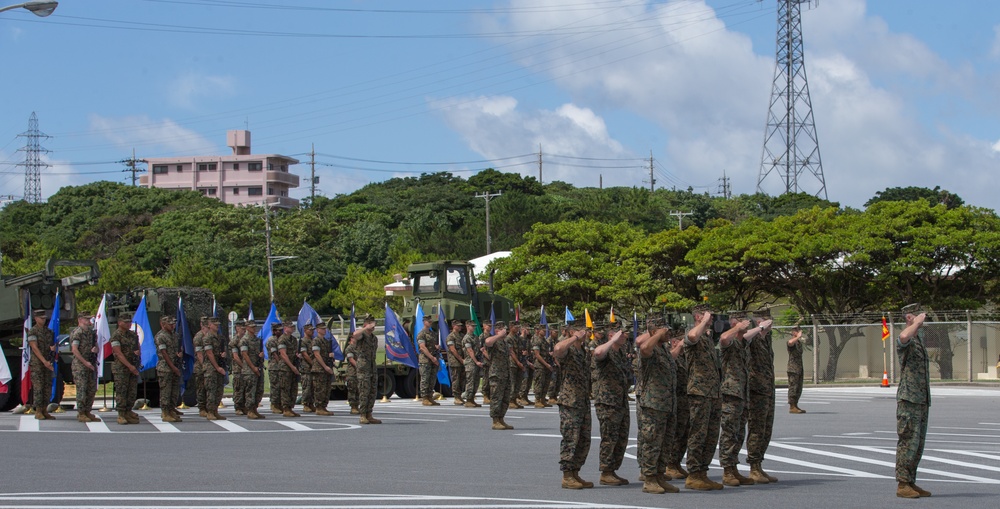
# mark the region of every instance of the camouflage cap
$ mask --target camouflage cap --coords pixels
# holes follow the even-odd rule
[[[464,322],[460,319],[458,319],[456,318],[451,321],[452,326],[462,325],[463,323]]]
[[[127,321],[131,321],[133,317],[133,313],[128,311],[125,311],[118,313],[118,320],[121,321],[123,320]]]
[[[92,318],[92,314],[86,311],[80,311],[82,312],[78,312],[77,317],[78,319],[85,318],[83,319],[88,319]]]
[[[755,318],[759,318],[766,319],[772,317],[771,309],[768,305],[753,312],[755,317]]]
[[[711,311],[710,310],[710,306],[706,304],[697,304],[691,308],[691,312],[692,314]]]
[[[241,327],[245,326],[246,325],[246,321],[243,319],[238,319],[234,322],[234,326]]]
[[[507,324],[503,321],[498,320],[498,321],[495,322],[495,327],[498,328],[505,327],[506,325]]]
[[[310,330],[310,331],[315,329],[315,326],[312,324],[306,324],[303,326],[303,330]]]
[[[747,311],[743,310],[733,310],[728,312],[729,318],[731,320],[743,320],[747,318]]]
[[[200,324],[203,326],[208,324],[209,322],[209,316],[201,316],[200,319]]]
[[[366,313],[363,318],[363,323],[373,322],[375,321],[375,317],[371,314],[370,313]]]
[[[290,320],[286,320],[279,324],[283,327],[295,327],[296,325],[294,321]]]
[[[251,327],[255,328],[258,326],[257,325],[256,321],[252,320],[246,320],[245,322],[245,326],[247,327]]]
[[[437,320],[437,315],[435,314],[425,314],[423,317],[423,321],[433,321]]]
[[[48,315],[48,310],[42,309],[35,309],[32,313],[33,316],[38,317],[47,317]]]
[[[326,329],[328,328],[326,323],[321,321],[315,325],[315,329],[317,330],[322,329]]]
[[[168,315],[162,315],[159,320],[161,324],[172,324],[176,323],[176,318],[172,316]]]
[[[209,324],[219,324],[220,322],[219,318],[214,316],[210,316],[207,321],[208,321]]]

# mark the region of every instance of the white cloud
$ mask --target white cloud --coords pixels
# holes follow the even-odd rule
[[[41,162],[50,166],[40,168],[39,176],[41,188],[40,192],[42,200],[45,200],[64,186],[76,186],[85,184],[94,180],[93,176],[84,173],[88,170],[75,167],[68,161],[52,158],[47,154],[42,153],[40,157]],[[3,162],[0,166],[0,207],[11,201],[18,201],[24,199],[25,173],[25,167],[16,165],[24,161],[24,154],[20,152],[0,153],[0,158]],[[111,175],[108,180],[118,180],[118,175]]]
[[[188,72],[179,76],[170,83],[167,91],[170,102],[176,106],[188,109],[194,109],[198,100],[203,99],[214,99],[232,96],[235,91],[235,79],[230,76],[215,76]]]
[[[89,119],[91,132],[112,142],[124,149],[139,148],[137,153],[146,156],[191,155],[207,155],[223,153],[211,142],[195,131],[182,127],[170,119],[154,120],[144,115],[113,118],[92,114]]]

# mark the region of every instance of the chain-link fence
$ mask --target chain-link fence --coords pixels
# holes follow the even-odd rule
[[[882,380],[884,372],[890,382],[897,382],[900,368],[895,349],[896,339],[905,326],[902,321],[889,322],[890,337],[882,343],[882,322],[873,323],[829,324],[802,325],[805,350],[803,356],[804,378],[816,382]],[[955,320],[950,316],[948,321],[927,322],[919,332],[924,341],[931,359],[930,374],[931,379],[961,381],[996,380],[998,357],[1000,353],[1000,321]],[[772,338],[775,355],[775,374],[779,378],[786,374],[788,355],[786,343],[791,334],[792,326],[774,327]]]

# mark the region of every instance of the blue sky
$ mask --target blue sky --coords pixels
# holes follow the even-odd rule
[[[281,153],[307,162],[311,144],[316,144],[320,193],[330,196],[353,191],[367,183],[427,171],[450,171],[466,177],[486,166],[537,177],[539,145],[543,154],[543,181],[564,180],[579,186],[647,186],[650,154],[657,185],[716,193],[724,171],[739,194],[756,187],[774,64],[776,13],[775,1],[519,0],[502,1],[400,0],[62,0],[54,15],[40,19],[21,9],[0,14],[0,40],[5,70],[0,92],[7,99],[0,112],[0,195],[23,195],[21,139],[31,112],[37,112],[52,166],[42,172],[43,199],[65,185],[127,178],[120,163],[135,150],[138,158],[226,153],[225,130],[250,127],[254,153]],[[807,69],[829,198],[857,208],[886,186],[942,186],[972,204],[997,209],[1000,198],[991,185],[1000,141],[1000,36],[1000,4],[991,1],[827,0],[802,11]],[[300,199],[309,193],[304,187],[292,194]],[[306,177],[307,164],[293,170]]]

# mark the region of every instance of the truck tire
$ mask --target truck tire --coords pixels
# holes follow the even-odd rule
[[[186,406],[193,408],[197,408],[197,392],[195,388],[195,384],[193,376],[187,383],[183,392],[181,399]]]
[[[418,383],[417,370],[411,368],[406,375],[401,375],[396,377],[396,394],[403,399],[412,399],[417,395]]]
[[[377,390],[376,397],[381,398],[393,394],[395,387],[395,377],[390,371],[384,370],[379,370],[377,378]]]

